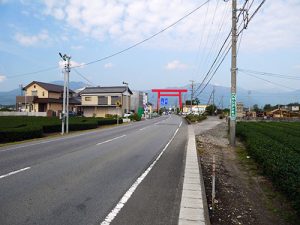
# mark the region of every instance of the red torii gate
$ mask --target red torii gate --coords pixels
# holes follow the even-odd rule
[[[183,92],[187,92],[189,90],[185,89],[152,89],[152,92],[157,92],[158,96],[157,94],[157,111],[159,110],[160,102],[160,97],[165,96],[174,96],[179,98],[179,101],[180,109],[182,109],[182,94]]]

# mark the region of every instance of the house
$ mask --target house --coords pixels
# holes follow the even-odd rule
[[[267,117],[268,116],[275,118],[278,118],[289,117],[289,111],[287,109],[283,108],[278,108],[276,109],[275,109],[267,113]]]
[[[80,93],[81,97],[81,110],[84,116],[89,117],[105,117],[107,114],[123,116],[124,113],[128,113],[130,110],[130,103],[132,92],[128,86],[119,86],[103,87],[97,86],[99,87],[87,87]]]
[[[246,116],[246,112],[244,110],[244,104],[241,102],[237,102],[236,105],[236,117],[238,118],[242,118]]]
[[[32,81],[32,82],[23,88],[24,96],[16,96],[16,107],[19,111],[30,112],[47,112],[48,115],[54,115],[58,116],[62,110],[63,104],[63,93],[64,87],[60,85],[53,84],[36,81]],[[79,101],[73,97],[75,91],[69,90],[69,111],[76,111],[76,105],[80,104],[80,101]]]

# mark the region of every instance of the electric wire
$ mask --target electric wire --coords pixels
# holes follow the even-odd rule
[[[239,68],[238,70],[244,72],[248,72],[248,73],[260,75],[265,76],[276,77],[284,79],[296,80],[300,80],[300,77],[298,76],[288,75],[275,73],[265,72],[251,70],[243,69]]]
[[[220,54],[220,51],[219,52],[213,63],[208,72],[204,78],[201,83],[196,90],[195,93],[198,91],[209,75],[211,75],[210,79],[208,81],[204,87],[199,91],[198,95],[194,95],[197,96],[199,96],[202,92],[208,85],[214,76],[220,66],[224,60],[228,53],[231,48],[231,45],[230,45],[220,63],[214,71],[212,75],[210,74],[212,70],[212,69],[215,65],[218,58]],[[258,11],[264,3],[266,1],[264,0],[263,1],[257,8],[251,16],[251,20]],[[224,41],[224,42],[220,50],[221,50],[222,50],[228,39],[231,33],[230,31],[228,38]],[[245,28],[246,30],[246,26],[244,26],[238,34],[239,35]],[[245,8],[246,6],[247,0],[244,5]],[[249,18],[248,23],[251,21]],[[244,9],[244,8],[240,11],[242,12]],[[241,14],[242,13],[238,14],[241,15]]]
[[[92,82],[82,74],[75,68],[74,69],[75,73],[86,81],[91,85],[94,86],[98,86],[96,84]]]
[[[96,60],[91,61],[87,63],[83,63],[82,65],[76,67],[84,66],[99,62],[108,59],[125,52],[142,44],[150,40],[164,32],[177,24],[200,9],[201,8],[206,4],[212,0],[208,0],[206,1],[191,11],[179,19],[163,29],[147,38],[143,39],[143,40],[136,43],[122,50]],[[75,68],[74,66],[73,68]]]
[[[246,75],[256,78],[260,80],[263,80],[264,81],[272,84],[275,85],[286,88],[286,89],[293,90],[297,91],[297,89],[292,88],[278,83],[262,78],[252,74],[246,72],[240,71],[241,72]]]
[[[99,59],[94,60],[77,66],[72,66],[69,68],[76,68],[89,65],[92,64],[108,59],[125,52],[138,46],[152,39],[157,36],[176,25],[177,24],[191,15],[197,11],[205,5],[211,1],[212,0],[206,0],[206,1],[197,7],[180,18],[171,24],[164,28],[158,32],[128,47],[122,50],[106,56]],[[53,66],[51,67],[31,72],[22,73],[10,76],[6,76],[6,78],[12,78],[29,75],[50,71],[55,69],[59,69],[59,66]]]

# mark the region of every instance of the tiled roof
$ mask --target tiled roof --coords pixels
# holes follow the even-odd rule
[[[86,87],[82,92],[81,90],[81,94],[85,94],[102,93],[122,93],[126,92],[127,88],[127,86],[116,86],[106,87],[102,87],[98,86],[100,87]],[[128,87],[128,91],[131,95],[132,93],[132,92]]]
[[[25,89],[32,85],[32,84],[36,84],[40,86],[48,91],[53,92],[62,93],[64,88],[62,85],[58,85],[54,84],[41,82],[37,81],[34,81],[32,82],[25,87],[23,88]],[[74,93],[74,91],[70,89],[69,90],[70,93]]]

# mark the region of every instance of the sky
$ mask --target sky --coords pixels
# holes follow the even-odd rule
[[[72,59],[72,66],[79,66],[75,69],[94,85],[106,86],[115,85],[122,85],[123,80],[128,83],[131,89],[139,90],[183,86],[193,80],[197,83],[201,82],[214,60],[231,27],[231,1],[211,0],[192,14],[155,37],[131,49],[113,57],[88,65],[83,65],[123,50],[149,37],[167,27],[205,2],[206,0],[64,0],[0,0],[0,91],[8,91],[16,88],[21,84],[25,85],[34,80],[49,82],[63,79],[62,70],[59,66],[59,52],[70,55]],[[300,77],[300,0],[267,0],[239,37],[238,47],[238,68]],[[276,85],[243,73],[239,72],[237,78],[237,86],[246,90],[289,91],[300,89],[299,80],[291,79],[286,79],[256,75],[275,83]],[[230,55],[229,53],[212,79],[211,84],[230,87]],[[87,82],[71,68],[70,80]],[[249,12],[250,16],[262,0],[254,0]],[[47,69],[54,69],[33,74],[23,74]],[[244,1],[238,1],[238,9],[242,8]],[[241,15],[238,24],[242,24],[243,19]],[[251,0],[246,6],[250,6]]]

